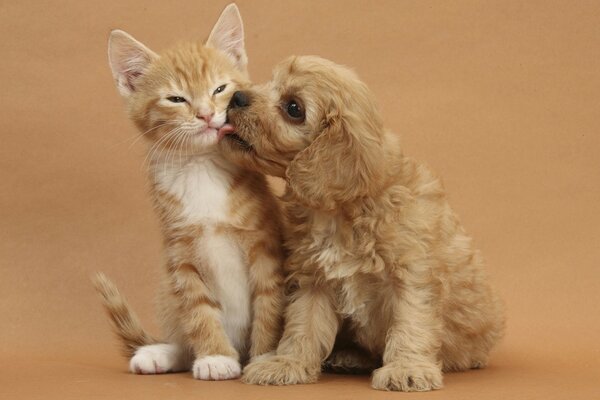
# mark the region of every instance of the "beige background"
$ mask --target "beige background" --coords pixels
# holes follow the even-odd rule
[[[600,1],[238,1],[246,26],[251,75],[258,82],[269,78],[271,66],[289,54],[317,54],[354,67],[377,95],[389,128],[401,133],[406,153],[426,161],[443,176],[452,203],[485,255],[494,282],[507,301],[509,316],[508,334],[486,370],[447,375],[444,391],[422,395],[388,394],[369,390],[367,377],[326,376],[319,384],[285,388],[250,387],[237,382],[196,382],[189,374],[143,377],[128,374],[88,278],[93,271],[103,270],[121,286],[147,325],[155,330],[151,300],[159,278],[160,239],[146,190],[142,165],[144,145],[129,146],[136,133],[126,116],[107,67],[106,42],[110,28],[122,28],[158,51],[183,38],[205,38],[226,1],[151,2],[112,0],[108,1],[0,1],[0,363],[0,398],[181,398],[417,398],[469,399],[474,398],[600,398],[600,271],[600,117]]]

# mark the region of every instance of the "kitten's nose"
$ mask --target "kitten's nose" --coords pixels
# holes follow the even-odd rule
[[[230,108],[239,108],[246,107],[250,105],[250,100],[248,96],[245,92],[241,91],[236,91],[233,95],[229,105]]]
[[[206,114],[198,113],[196,116],[196,118],[204,120],[206,123],[210,123],[210,122],[214,115],[214,113]]]

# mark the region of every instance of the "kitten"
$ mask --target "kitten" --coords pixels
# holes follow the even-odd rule
[[[263,175],[236,167],[223,159],[217,147],[218,130],[225,124],[227,106],[233,93],[240,88],[248,85],[242,21],[236,6],[232,4],[224,10],[205,45],[194,43],[183,44],[159,56],[123,31],[112,31],[109,42],[109,61],[120,93],[126,100],[130,117],[150,143],[148,152],[151,193],[162,224],[166,263],[166,274],[159,297],[160,318],[164,332],[164,343],[153,339],[144,330],[115,286],[101,273],[94,280],[116,332],[122,341],[130,361],[130,372],[148,374],[192,370],[194,378],[206,380],[234,379],[240,376],[242,362],[275,349],[280,337],[284,302],[280,218],[278,206]]]

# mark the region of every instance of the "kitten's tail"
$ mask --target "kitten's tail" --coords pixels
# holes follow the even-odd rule
[[[151,337],[143,328],[137,317],[130,307],[126,300],[121,294],[113,283],[102,273],[97,273],[93,280],[95,288],[102,297],[104,307],[110,319],[114,331],[121,341],[123,354],[128,358],[132,357],[137,349],[141,346],[158,343],[158,341]]]

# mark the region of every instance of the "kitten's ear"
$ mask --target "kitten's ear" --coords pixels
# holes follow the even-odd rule
[[[152,61],[159,56],[141,43],[125,32],[120,30],[113,30],[109,36],[108,51],[109,63],[118,89],[123,97],[129,97],[136,89],[136,81],[146,70]]]
[[[245,72],[247,67],[247,58],[245,50],[243,22],[237,6],[232,2],[224,9],[217,22],[213,28],[206,44],[227,54],[234,62],[236,66],[240,71]]]

